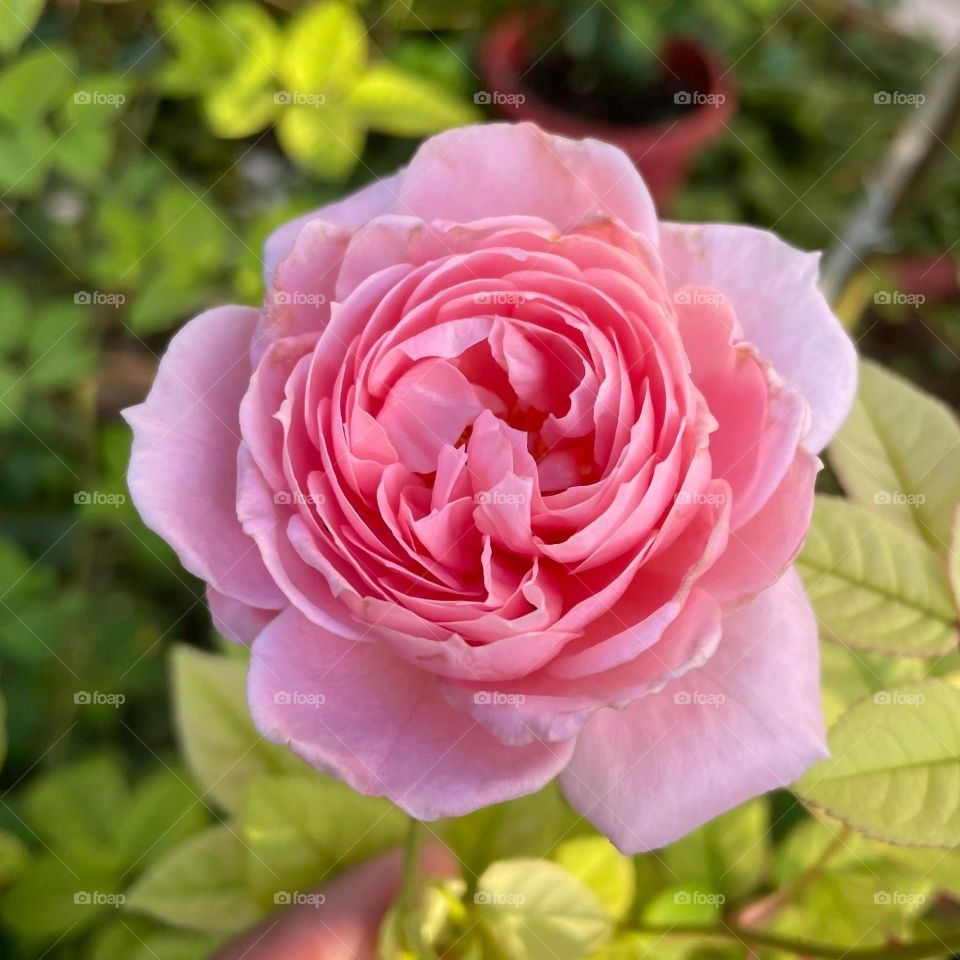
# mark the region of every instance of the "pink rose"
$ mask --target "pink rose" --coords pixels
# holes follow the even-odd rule
[[[259,730],[365,794],[381,794],[422,820],[458,814],[534,791],[558,775],[571,804],[628,852],[658,847],[757,793],[789,783],[826,753],[819,701],[816,623],[791,564],[808,527],[819,451],[844,419],[855,390],[854,349],[816,287],[818,256],[796,251],[768,232],[744,226],[659,223],[649,193],[625,155],[609,145],[550,137],[531,125],[490,125],[449,131],[426,142],[405,171],[277,230],[265,247],[270,292],[262,309],[222,306],[193,319],[172,341],[147,401],[127,413],[135,434],[129,485],[144,520],[174,546],[186,568],[206,581],[215,623],[226,636],[252,645],[248,701]]]

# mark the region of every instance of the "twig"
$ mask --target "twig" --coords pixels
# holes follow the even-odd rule
[[[828,301],[835,301],[862,262],[881,242],[890,221],[941,149],[960,117],[960,53],[956,52],[945,57],[932,77],[925,94],[925,99],[913,118],[898,133],[877,175],[868,185],[865,196],[856,209],[845,232],[828,253],[822,274],[821,287]]]

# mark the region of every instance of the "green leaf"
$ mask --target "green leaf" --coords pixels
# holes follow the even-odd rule
[[[107,927],[96,936],[89,954],[90,960],[208,960],[223,938],[209,935],[165,928],[148,920],[128,916]]]
[[[0,830],[0,888],[17,879],[23,872],[29,860],[29,852],[21,840],[14,834],[4,830]]]
[[[88,865],[96,865],[108,873],[116,864],[116,827],[121,817],[129,796],[123,773],[116,759],[108,755],[100,755],[57,768],[30,783],[22,797],[23,820],[67,863],[68,868],[78,871]]]
[[[27,375],[31,388],[58,389],[70,387],[82,382],[92,373],[97,358],[90,342],[88,326],[89,314],[88,307],[67,301],[50,301],[37,310],[28,345],[29,363]]]
[[[358,79],[366,62],[368,50],[365,24],[355,10],[345,3],[329,0],[307,8],[296,15],[290,24],[281,62],[282,78],[290,94],[323,93],[333,97],[347,93]]]
[[[205,653],[194,648],[180,645],[175,647],[172,654],[175,722],[182,752],[188,766],[202,793],[228,812],[238,812],[243,806],[247,784],[256,777],[282,772],[302,772],[305,766],[289,751],[265,741],[255,729],[248,715],[245,692],[246,664],[242,661]]]
[[[303,106],[288,106],[281,115],[277,128],[277,136],[285,152],[299,167],[326,180],[342,180],[353,170],[360,158],[365,138],[362,128],[353,115],[343,108],[333,105]]]
[[[604,837],[583,837],[565,841],[558,846],[553,856],[554,861],[579,880],[595,894],[613,920],[618,921],[624,918],[633,901],[635,890],[634,866],[630,858],[622,854]]]
[[[258,779],[250,785],[246,810],[242,823],[242,836],[250,849],[249,878],[251,890],[267,906],[273,904],[276,893],[305,891],[330,875],[399,842],[403,835],[407,819],[398,809],[384,799],[361,797],[339,782],[319,774],[297,776],[277,776]]]
[[[158,70],[158,78],[161,88],[170,96],[189,96],[215,88],[234,67],[237,59],[237,39],[224,29],[224,25],[203,6],[178,0],[167,0],[157,5],[156,14],[161,35],[166,43],[174,48],[174,56]]]
[[[2,691],[0,691],[0,767],[1,769],[6,758],[7,748],[6,719],[6,702]]]
[[[280,108],[273,91],[262,85],[246,83],[229,83],[216,88],[204,99],[205,114],[211,130],[216,136],[227,138],[240,138],[249,136],[262,130],[273,122]]]
[[[65,177],[81,184],[92,185],[96,183],[109,165],[113,153],[115,138],[114,131],[94,126],[75,125],[66,131],[58,141],[54,150],[54,161],[57,168]]]
[[[261,130],[271,122],[278,109],[274,97],[273,83],[281,45],[280,35],[273,20],[259,4],[236,0],[219,9],[222,28],[234,39],[233,64],[231,71],[211,87],[205,100],[206,115],[212,131],[218,136],[234,138],[248,136]]]
[[[28,123],[10,132],[0,130],[0,191],[18,197],[31,197],[37,194],[45,183],[55,156],[55,140],[47,127],[39,123]]]
[[[891,655],[934,656],[947,652],[958,643],[957,613],[943,561],[921,538],[863,508],[839,498],[820,496],[817,500],[810,532],[798,560],[798,567],[819,620],[824,637],[864,650]]]
[[[726,898],[724,894],[710,887],[694,882],[677,882],[666,887],[645,906],[642,915],[643,923],[655,926],[713,926],[720,917]]]
[[[723,814],[661,851],[660,855],[667,867],[667,874],[704,888],[723,893],[727,899],[741,898],[761,884],[770,858],[769,809],[765,799],[757,798]]]
[[[20,287],[10,281],[0,280],[0,354],[13,350],[21,345],[26,336],[29,313],[29,304],[26,296]]]
[[[75,125],[86,128],[107,126],[115,123],[124,111],[131,88],[130,82],[120,75],[112,74],[86,75],[77,83],[72,95],[63,106],[60,113],[62,126],[69,127]]]
[[[926,673],[924,660],[917,658],[891,657],[872,654],[840,645],[831,641],[821,641],[820,646],[823,706],[828,728],[852,705],[874,692],[922,679]]]
[[[388,64],[382,63],[370,68],[359,80],[349,95],[348,102],[361,121],[372,129],[399,136],[423,136],[451,127],[471,123],[477,119],[476,111],[461,99],[422,79]]]
[[[960,690],[946,682],[931,680],[880,692],[850,709],[829,731],[830,758],[818,764],[793,786],[795,791],[807,801],[872,836],[892,842],[930,846],[953,846],[960,837]]]
[[[563,868],[549,861],[516,859],[500,861],[491,865],[479,879],[475,902],[480,921],[505,960],[554,960],[558,957],[579,957],[604,943],[611,935],[611,924],[605,908],[592,891]]]
[[[160,270],[143,284],[128,313],[127,322],[132,331],[142,336],[153,334],[175,326],[190,313],[203,291],[195,283],[186,283],[181,276]]]
[[[52,855],[44,855],[30,862],[18,879],[6,892],[2,905],[2,918],[5,926],[28,942],[46,942],[62,937],[75,938],[97,923],[103,915],[119,908],[123,899],[116,877],[109,873],[98,872],[89,865],[80,865],[80,869],[74,869]]]
[[[471,876],[478,875],[494,861],[515,857],[546,858],[553,852],[559,837],[569,837],[578,820],[554,782],[537,793],[480,809],[468,815],[451,821],[445,835],[446,839]]]
[[[0,119],[17,126],[37,123],[55,107],[60,105],[72,89],[76,77],[72,55],[66,49],[42,46],[25,54],[0,73]]]
[[[860,387],[853,410],[831,446],[829,458],[847,494],[873,512],[919,533],[938,551],[943,551],[949,542],[952,519],[960,497],[960,424],[946,405],[874,363],[863,361],[860,367]]]
[[[951,537],[947,560],[948,574],[955,603],[960,610],[960,506],[954,513],[953,526],[951,532]]]
[[[0,6],[0,53],[8,55],[15,53],[34,28],[44,8],[45,0],[5,0]]]
[[[116,840],[121,866],[127,872],[141,872],[186,838],[204,827],[207,823],[206,808],[202,799],[176,771],[164,767],[155,771],[139,784],[116,827]]]
[[[247,850],[236,835],[225,825],[208,828],[192,836],[163,856],[130,889],[127,896],[127,907],[174,926],[207,933],[234,934],[255,923],[261,913],[247,891],[244,878]]]
[[[0,362],[0,428],[9,427],[22,420],[22,412],[26,404],[26,382],[19,368]]]
[[[778,932],[831,943],[879,945],[893,937],[902,938],[909,933],[909,919],[923,909],[933,888],[932,881],[898,864],[885,851],[901,849],[878,843],[860,834],[845,832],[842,824],[831,820],[807,819],[792,829],[776,853],[776,876],[780,886],[799,883],[784,914],[774,924]],[[943,851],[921,851],[943,857]]]

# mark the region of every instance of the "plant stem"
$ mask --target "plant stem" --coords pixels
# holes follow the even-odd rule
[[[410,916],[415,906],[415,894],[418,881],[421,839],[421,825],[418,820],[411,818],[408,825],[403,847],[403,865],[402,880],[399,895],[399,903],[401,915],[404,920]]]
[[[796,896],[819,879],[834,855],[842,848],[853,829],[845,824],[820,856],[808,869],[791,883],[761,899],[747,905],[736,914],[736,922],[752,929],[770,921]]]
[[[685,926],[657,927],[643,926],[639,932],[656,936],[698,936],[737,942],[744,945],[766,947],[820,960],[902,960],[921,960],[949,955],[960,950],[960,931],[951,932],[941,939],[919,942],[869,948],[853,948],[782,936],[733,925],[725,925],[721,927],[695,927]]]

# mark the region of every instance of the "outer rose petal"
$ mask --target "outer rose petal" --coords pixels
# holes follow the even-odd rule
[[[287,255],[303,225],[317,218],[339,226],[358,227],[377,216],[389,213],[409,214],[427,220],[467,221],[499,216],[529,215],[543,218],[562,230],[594,215],[613,216],[654,243],[657,236],[657,217],[651,196],[629,159],[618,149],[595,140],[574,141],[546,134],[533,124],[481,124],[452,130],[425,141],[407,168],[388,178],[375,182],[343,200],[311,212],[279,227],[267,240],[264,251],[265,275],[268,286],[280,261]]]
[[[269,624],[254,643],[248,681],[248,697],[254,722],[268,739],[287,744],[309,764],[338,776],[364,795],[384,795],[413,816],[425,820],[458,815],[539,790],[565,767],[573,752],[573,742],[505,747],[473,719],[453,708],[442,695],[435,677],[404,662],[380,642],[349,641],[328,633],[290,607]],[[323,703],[295,702],[306,693],[323,696]],[[277,702],[279,693],[290,694],[294,703]]]
[[[128,480],[132,498],[145,524],[172,545],[184,567],[220,592],[254,607],[278,609],[286,603],[265,569],[255,544],[243,531],[236,514],[237,452],[240,440],[239,406],[250,379],[249,345],[259,312],[246,307],[224,306],[199,315],[176,334],[162,360],[151,391],[144,402],[123,412],[134,433]]]
[[[207,600],[215,629],[222,635],[235,642],[249,645],[278,612],[277,610],[268,610],[251,607],[208,586],[207,591]]]
[[[264,271],[268,288],[277,266],[288,253],[302,227],[311,220],[320,219],[332,224],[349,227],[357,227],[374,217],[390,212],[395,204],[401,173],[380,180],[376,180],[355,193],[339,201],[313,211],[286,223],[275,230],[267,239],[264,249]]]
[[[580,221],[597,215],[614,217],[655,243],[657,235],[657,219],[653,201],[643,181],[626,155],[616,147],[592,139],[574,140],[549,135],[531,123],[477,125],[449,130],[431,138],[420,147],[403,176],[395,212],[411,214],[425,220],[437,219],[461,222],[492,217],[525,215],[543,218],[563,232]]]
[[[820,702],[816,621],[796,572],[790,569],[780,581],[726,621],[717,653],[702,667],[691,671],[660,693],[639,700],[624,711],[602,710],[593,716],[579,736],[574,757],[560,780],[571,804],[628,854],[666,846],[705,822],[757,794],[789,784],[827,753]],[[720,695],[726,699],[718,704],[698,702],[698,695]],[[690,702],[677,702],[677,694],[688,694]]]
[[[850,410],[856,388],[856,356],[854,347],[817,287],[819,254],[806,253],[789,246],[771,232],[747,226],[716,224],[687,224],[662,222],[660,226],[660,249],[667,281],[672,287],[691,284],[713,288],[729,298],[747,340],[755,345],[762,356],[771,361],[778,372],[802,391],[811,408],[812,422],[806,445],[814,453],[822,449],[836,432]]]

